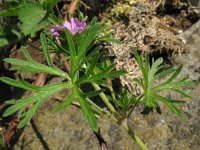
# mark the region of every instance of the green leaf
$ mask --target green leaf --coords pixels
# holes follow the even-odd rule
[[[0,48],[3,48],[8,46],[16,42],[22,38],[22,34],[20,33],[21,31],[19,29],[19,25],[17,24],[12,25],[8,22],[9,23],[5,22],[2,22],[1,20],[0,25]]]
[[[3,143],[4,139],[2,134],[1,133],[0,131],[0,149],[2,144],[3,146]]]
[[[72,57],[72,58],[76,56],[76,46],[75,42],[73,38],[73,36],[68,29],[64,28],[65,37],[67,40],[68,48],[69,52]]]
[[[17,128],[21,128],[25,126],[32,118],[35,114],[37,110],[38,110],[40,106],[40,102],[37,102],[33,107],[28,110],[29,111],[25,113],[25,117],[21,120],[17,127]]]
[[[23,45],[21,48],[21,50],[28,61],[34,63],[35,62],[32,58],[28,52]]]
[[[4,10],[0,11],[0,16],[18,16],[18,13],[20,9],[20,6],[12,8],[11,8]]]
[[[86,76],[83,77],[76,82],[78,84],[89,83],[98,81],[102,78],[108,79],[110,78],[117,77],[121,75],[123,75],[127,72],[123,70],[119,70],[117,71],[113,71],[105,73],[105,72],[94,75],[90,77]]]
[[[188,94],[180,90],[176,89],[170,89],[180,94],[185,97],[192,99],[192,98],[193,97]]]
[[[83,112],[84,117],[85,117],[87,118],[92,129],[96,132],[98,132],[98,124],[96,119],[87,101],[81,97],[78,97],[78,100],[80,104],[81,108]]]
[[[152,94],[153,98],[161,101],[165,103],[178,104],[182,104],[186,103],[186,102],[182,100],[178,100],[170,99],[164,97],[156,94]]]
[[[72,93],[71,95],[67,97],[65,101],[53,110],[53,112],[58,112],[63,111],[66,107],[70,105],[74,99],[74,95]]]
[[[156,60],[152,65],[148,73],[148,79],[149,87],[150,85],[153,80],[155,75],[158,70],[158,68],[161,64],[163,62],[163,58],[160,58]]]
[[[139,66],[141,71],[142,71],[143,76],[145,83],[146,87],[144,88],[148,88],[148,68],[146,68],[145,70],[144,65],[141,58],[136,50],[135,52],[134,50],[134,55]]]
[[[146,90],[145,87],[145,86],[142,82],[142,81],[136,78],[134,78],[133,81],[134,81],[145,90]]]
[[[81,35],[80,40],[79,53],[79,57],[84,57],[88,50],[89,50],[88,48],[94,41],[97,37],[99,33],[99,30],[101,30],[101,28],[99,24],[94,24],[96,25],[93,25],[84,31]]]
[[[42,28],[47,25],[47,19],[48,15],[46,11],[39,5],[35,3],[23,3],[20,8],[18,12],[18,15],[21,22],[22,22],[21,29],[25,36],[26,36],[30,34],[32,35],[30,36],[34,36],[36,31],[38,31]]]
[[[102,90],[99,90],[90,92],[86,93],[84,93],[81,95],[85,98],[89,98],[92,97],[97,96],[104,91]]]
[[[53,91],[51,92],[55,93],[63,89],[69,88],[73,87],[72,86],[70,82],[61,82],[63,83],[51,84],[43,86],[40,87],[39,85],[39,87],[41,92],[46,91],[46,92]]]
[[[95,53],[99,53],[98,52],[102,47],[103,46],[98,46],[93,50],[91,50],[93,51],[89,53],[84,59],[79,61],[79,63],[78,68],[77,66],[75,71],[76,73],[79,69],[80,70],[84,63],[87,63],[85,62],[90,61],[88,60],[92,58],[97,54]]]
[[[30,91],[38,92],[40,88],[37,86],[35,86],[31,84],[24,81],[17,81],[7,77],[0,77],[0,81],[1,81],[7,84],[17,87],[27,90],[32,90]]]
[[[170,83],[171,82],[178,76],[182,69],[183,65],[179,66],[179,67],[176,71],[166,82],[166,83]]]
[[[46,39],[43,33],[40,34],[40,39],[44,54],[45,57],[48,65],[49,67],[54,68],[54,65],[51,59],[50,55],[49,50]]]
[[[6,117],[16,112],[21,109],[24,109],[31,104],[32,104],[39,100],[41,96],[38,94],[34,94],[36,95],[26,97],[20,100],[18,100],[18,102],[14,105],[11,106],[7,109],[6,110],[3,114],[3,117]]]
[[[121,42],[119,40],[115,39],[112,38],[112,36],[113,32],[110,32],[104,35],[97,39],[100,41],[105,42],[109,42],[115,44],[121,44]]]
[[[100,55],[98,54],[100,53],[96,53],[96,56],[95,54],[93,58],[92,56],[91,62],[88,69],[86,73],[86,75],[90,75],[96,66],[97,63]]]
[[[170,74],[176,71],[176,69],[172,68],[165,70],[159,73],[154,76],[154,80],[168,75],[169,74]]]
[[[28,124],[34,115],[36,110],[36,107],[33,108],[35,109],[30,109],[33,111],[29,111],[30,113],[29,115],[29,113],[25,116],[26,117],[22,119],[19,123],[17,127],[18,129],[22,128],[27,124]]]
[[[20,59],[12,58],[7,58],[5,59],[4,60],[4,61],[11,64],[16,65],[16,66],[11,69],[16,70],[18,70],[31,72],[42,73],[50,74],[60,76],[66,77],[67,75],[66,73],[61,70],[57,68],[51,68],[39,63],[35,61],[33,62],[35,63],[26,61]]]
[[[146,106],[151,107],[158,107],[158,103],[154,100],[156,100],[153,96],[152,94],[146,93],[145,96],[144,101],[146,105]]]
[[[50,14],[48,19],[51,23],[59,25],[62,24],[61,22],[55,15],[51,14]]]
[[[175,113],[178,117],[183,118],[184,118],[184,113],[174,106],[173,104],[182,104],[186,102],[184,101],[178,100],[174,100],[168,99],[164,97],[154,94],[155,95],[153,95],[155,99],[156,97],[156,99],[161,101],[167,105],[173,113]]]
[[[6,110],[3,115],[5,117],[10,115],[18,111],[19,111],[21,116],[25,116],[22,120],[18,126],[18,128],[24,127],[23,126],[27,123],[28,123],[33,116],[36,112],[41,106],[44,101],[50,96],[55,94],[56,93],[62,90],[71,86],[69,83],[59,83],[61,84],[57,84],[49,85],[41,87],[40,91],[36,94],[31,96],[28,96],[20,100],[18,100],[14,103],[11,104],[14,104],[7,109]],[[29,107],[32,106],[28,111],[25,111],[27,107]]]
[[[52,8],[57,4],[58,0],[39,0],[40,4],[46,9],[48,8]]]
[[[195,80],[191,80],[191,81],[177,82],[171,83],[167,83],[169,82],[161,84],[152,88],[151,87],[151,91],[164,90],[168,89],[172,89],[182,87],[190,86],[195,84],[197,82]]]

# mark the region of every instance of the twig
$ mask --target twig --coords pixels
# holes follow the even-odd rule
[[[76,7],[79,1],[80,0],[74,0],[70,3],[68,12],[72,14],[74,13],[77,8],[78,7]]]
[[[107,142],[105,141],[100,132],[99,130],[99,133],[94,132],[94,133],[96,136],[102,149],[103,150],[108,150]]]

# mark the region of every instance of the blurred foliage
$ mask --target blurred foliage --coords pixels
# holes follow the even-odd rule
[[[56,4],[58,0],[41,0],[37,1],[31,0],[5,0],[7,1],[2,1],[1,3],[4,8],[0,12],[0,20],[1,18],[0,25],[0,48],[11,45],[11,44],[15,43],[24,37],[28,36],[29,35],[32,37],[34,37],[36,33],[37,32],[42,29],[47,25],[48,25],[48,16],[53,13],[53,8]]]

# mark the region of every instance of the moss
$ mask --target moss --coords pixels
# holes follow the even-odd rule
[[[131,9],[131,6],[130,5],[126,3],[122,4],[123,3],[118,3],[115,5],[114,6],[112,9],[110,14],[111,18],[115,17],[124,16],[125,15],[126,17],[129,13]]]

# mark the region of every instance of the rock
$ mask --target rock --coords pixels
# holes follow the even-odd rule
[[[179,35],[177,36],[180,38],[186,43],[189,51],[188,53],[184,54],[181,56],[177,57],[174,59],[172,60],[177,64],[183,63],[182,64],[184,65],[184,70],[185,74],[187,74],[191,77],[195,79],[199,79],[200,77],[199,71],[198,71],[200,67],[200,54],[199,50],[200,44],[200,21],[196,22],[191,28]]]
[[[74,106],[69,106],[66,110],[61,113],[53,113],[47,110],[41,113],[34,119],[35,127],[32,125],[28,125],[23,132],[13,150],[20,150],[23,146],[23,150],[47,150],[49,147],[49,150],[101,150],[97,139],[91,129],[87,123],[83,121],[82,113],[80,109]],[[114,150],[122,150],[126,149],[131,150],[138,147],[132,142],[132,139],[125,133],[123,129],[109,119],[104,117],[99,120],[101,129],[101,133],[105,141],[107,142],[109,149]],[[50,100],[48,104],[44,105],[46,106],[52,107],[53,100]]]
[[[200,7],[200,0],[190,0],[191,4],[196,7]]]

